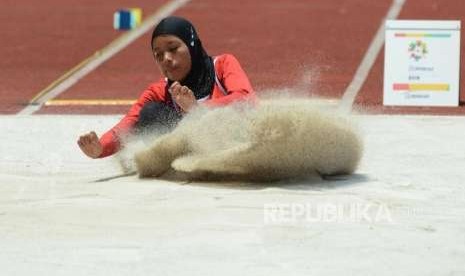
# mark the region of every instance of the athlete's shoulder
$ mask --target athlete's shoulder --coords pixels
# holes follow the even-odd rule
[[[163,91],[167,83],[167,82],[166,78],[161,78],[157,81],[149,84],[149,85],[147,89],[154,90],[154,91],[162,89]]]
[[[241,66],[239,62],[233,54],[225,53],[226,54],[222,54],[215,57],[215,69],[219,76],[221,76],[226,72],[235,71],[240,70]]]
[[[166,78],[162,78],[156,82],[150,83],[141,96],[141,97],[146,99],[160,101],[164,101],[166,97],[165,93],[167,82]]]
[[[227,53],[223,53],[225,54],[222,54],[215,56],[216,63],[222,63],[230,61],[237,61],[237,59],[233,54]]]

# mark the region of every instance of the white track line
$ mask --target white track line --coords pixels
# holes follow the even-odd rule
[[[96,53],[92,59],[80,69],[74,72],[50,90],[36,99],[32,105],[29,105],[16,114],[19,115],[30,115],[39,110],[43,105],[47,101],[54,98],[68,89],[75,84],[82,78],[94,70],[100,65],[109,59],[145,33],[153,28],[160,20],[169,15],[191,0],[174,0],[162,6],[160,10],[143,21],[139,27],[127,33],[113,42],[103,50]]]
[[[340,102],[339,109],[344,112],[349,113],[351,110],[356,97],[358,93],[365,81],[378,55],[381,50],[384,43],[385,20],[397,18],[406,0],[393,0],[391,5],[385,18],[382,20],[381,25],[378,30],[369,47],[350,84],[345,91],[342,98]]]

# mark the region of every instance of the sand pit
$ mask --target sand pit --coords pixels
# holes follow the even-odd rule
[[[180,182],[134,176],[111,178],[122,173],[115,157],[94,161],[85,157],[76,144],[76,137],[90,128],[101,134],[117,122],[122,116],[41,116],[0,116],[1,133],[0,184],[0,263],[3,275],[206,275],[216,270],[223,275],[307,275],[311,274],[324,275],[464,275],[464,226],[465,192],[463,183],[465,162],[461,148],[465,148],[465,119],[461,117],[409,116],[355,116],[364,138],[364,154],[356,173],[342,180],[324,181],[318,178],[260,184],[245,182]],[[381,209],[383,216],[375,216]]]

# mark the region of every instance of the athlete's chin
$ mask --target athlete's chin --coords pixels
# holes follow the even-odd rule
[[[166,75],[168,79],[175,81],[179,81],[183,80],[184,76],[180,74],[168,72],[166,72],[166,74],[164,75]]]

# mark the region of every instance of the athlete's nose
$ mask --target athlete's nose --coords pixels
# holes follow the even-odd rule
[[[173,61],[173,57],[171,53],[167,52],[165,52],[164,55],[164,61],[172,63],[171,62]]]

